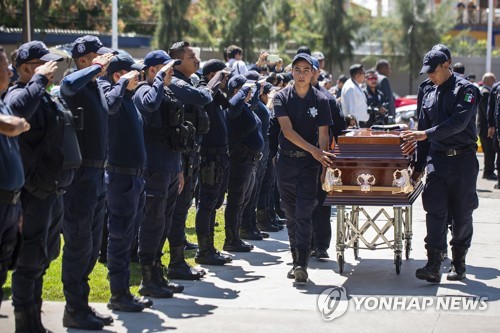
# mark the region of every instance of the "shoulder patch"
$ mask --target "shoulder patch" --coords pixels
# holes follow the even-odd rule
[[[471,93],[465,93],[464,97],[464,101],[468,103],[474,103],[475,99],[475,96]]]
[[[281,99],[277,98],[274,98],[273,103],[274,106],[282,106],[282,102]]]

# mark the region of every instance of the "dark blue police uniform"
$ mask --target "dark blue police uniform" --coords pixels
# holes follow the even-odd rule
[[[88,278],[96,263],[101,245],[106,203],[105,197],[106,189],[104,182],[104,171],[107,155],[108,127],[108,114],[117,113],[121,99],[113,98],[114,104],[108,105],[101,87],[103,81],[96,81],[92,79],[101,72],[101,66],[94,65],[75,72],[65,77],[61,83],[61,95],[71,110],[75,113],[78,108],[83,108],[83,130],[77,132],[82,156],[82,165],[75,175],[74,181],[68,188],[64,197],[65,203],[65,210],[63,228],[63,234],[65,241],[63,249],[62,272],[62,279],[66,301],[66,310],[75,313],[80,313],[88,311],[88,298],[90,290]]]
[[[199,272],[192,271],[185,261],[183,251],[186,239],[185,236],[185,225],[189,209],[191,206],[197,184],[200,167],[200,143],[202,139],[200,132],[203,128],[204,131],[208,130],[208,117],[206,117],[207,124],[201,124],[201,120],[207,115],[202,108],[213,100],[210,90],[200,87],[196,87],[192,84],[191,80],[179,71],[174,70],[174,76],[169,87],[176,97],[184,104],[185,112],[185,119],[191,121],[195,127],[197,132],[196,137],[196,147],[191,151],[181,154],[181,161],[183,168],[184,182],[184,186],[176,201],[173,216],[172,226],[168,237],[171,249],[173,249],[174,260],[169,263],[169,268],[168,277],[174,279],[199,279]]]
[[[23,219],[23,245],[19,255],[17,267],[13,274],[12,282],[13,304],[16,312],[23,312],[32,307],[36,308],[35,313],[39,316],[42,300],[43,275],[50,264],[59,254],[60,246],[60,235],[63,219],[63,198],[64,188],[70,184],[74,174],[74,170],[63,170],[64,157],[62,146],[45,147],[58,142],[63,142],[64,126],[52,98],[46,91],[48,80],[45,76],[36,73],[27,84],[19,82],[9,89],[4,101],[12,110],[14,115],[26,118],[30,125],[30,131],[20,134],[19,139],[26,180],[22,193]]]
[[[279,138],[279,146],[277,166],[277,179],[282,208],[285,212],[290,245],[294,258],[296,253],[303,257],[303,265],[307,266],[307,258],[310,250],[312,233],[312,215],[317,203],[317,191],[319,175],[321,165],[307,152],[290,142],[281,132]],[[280,91],[274,98],[274,111],[277,118],[286,116],[290,118],[293,128],[302,138],[311,144],[317,146],[319,136],[318,127],[332,125],[331,113],[328,100],[325,96],[312,86],[304,98],[299,97],[295,91],[293,86],[289,86]]]
[[[487,117],[488,127],[494,127],[496,131],[493,140],[493,148],[497,155],[496,161],[497,179],[497,183],[495,186],[496,189],[500,189],[500,176],[498,176],[500,173],[500,109],[500,105],[499,101],[500,95],[500,82],[496,82],[492,87],[488,100],[488,106]]]
[[[330,218],[331,216],[331,206],[324,204],[327,194],[322,188],[321,186],[318,186],[318,196],[317,194],[318,205],[314,210],[312,218],[313,226],[312,248],[314,251],[314,255],[318,258],[323,258],[328,257],[327,251],[330,245],[332,233]],[[330,143],[334,140],[336,141],[338,137],[346,127],[344,116],[341,110],[340,105],[335,97],[326,89],[318,84],[314,86],[328,99],[333,123],[329,129]]]
[[[261,240],[260,227],[264,227],[265,231],[279,231],[278,227],[267,225],[261,225],[257,229],[257,219],[256,212],[258,196],[260,194],[263,181],[266,171],[269,152],[269,139],[267,134],[269,129],[270,119],[270,112],[266,106],[259,100],[254,110],[255,113],[259,118],[261,122],[261,131],[264,141],[264,146],[262,152],[262,157],[257,165],[255,179],[255,183],[251,191],[250,203],[244,207],[240,235],[244,239],[252,239]],[[257,97],[258,98],[259,91],[256,91]]]
[[[20,196],[22,187],[24,183],[24,175],[22,161],[17,138],[8,137],[0,134],[0,235],[0,305],[3,298],[3,292],[2,287],[6,281],[8,269],[15,265],[16,258],[14,258],[14,254],[16,246],[20,246],[20,237],[18,237],[19,225],[19,220],[21,216],[21,211]],[[0,99],[0,115],[12,115],[11,110]]]
[[[120,303],[113,301],[126,299],[131,300],[129,288],[130,282],[130,273],[129,268],[131,244],[141,219],[145,201],[144,180],[142,176],[146,163],[146,153],[143,128],[143,120],[133,101],[133,92],[126,89],[129,80],[122,78],[114,85],[106,78],[100,78],[104,92],[109,100],[116,96],[116,99],[122,99],[121,105],[116,113],[110,115],[109,120],[108,160],[107,172],[109,179],[107,194],[107,207],[109,216],[108,227],[109,231],[108,242],[108,264],[110,287],[112,295],[108,307],[115,310],[129,311],[129,309],[121,308]],[[109,75],[121,69],[129,70],[143,68],[133,63],[133,58],[116,56],[111,62],[108,68]],[[134,306],[134,311],[141,311],[140,307]],[[112,65],[116,60],[116,68]]]
[[[250,202],[252,191],[255,181],[255,174],[257,165],[262,156],[262,151],[264,148],[264,141],[261,129],[262,127],[260,119],[250,108],[245,101],[251,87],[245,86],[241,87],[246,80],[243,76],[237,77],[233,77],[229,83],[237,78],[242,82],[237,83],[241,88],[229,101],[230,105],[228,113],[228,120],[230,155],[230,174],[227,198],[227,204],[225,212],[225,227],[226,237],[223,249],[227,251],[244,252],[251,251],[252,246],[242,241],[239,234],[242,221],[243,209]],[[254,95],[252,103],[257,103]]]
[[[377,88],[373,92],[369,87],[365,87],[364,91],[367,101],[368,109],[367,109],[370,116],[369,120],[367,122],[367,127],[371,127],[373,125],[383,125],[388,124],[388,111],[389,101],[387,97]],[[379,111],[382,107],[386,109],[386,114],[379,113]]]
[[[417,277],[435,282],[439,281],[440,277],[435,270],[440,268],[441,253],[446,250],[447,222],[451,214],[452,220],[452,238],[451,243],[453,255],[453,266],[459,270],[459,266],[463,266],[463,270],[460,274],[465,273],[465,255],[471,244],[473,230],[472,219],[473,210],[478,207],[478,199],[476,191],[476,183],[479,168],[475,150],[477,137],[475,121],[477,106],[480,97],[478,89],[468,81],[452,74],[445,82],[438,86],[432,86],[423,96],[418,128],[425,131],[427,135],[427,140],[418,142],[418,157],[416,171],[422,171],[426,162],[427,165],[427,179],[422,196],[423,205],[426,212],[427,235],[425,241],[429,259],[428,265],[422,269],[417,270]],[[424,64],[431,59],[435,58],[444,62],[447,58],[440,52],[430,51],[424,59]],[[434,273],[429,276],[428,272]],[[463,261],[463,265],[458,264]]]
[[[200,151],[201,157],[198,204],[196,216],[196,231],[199,244],[199,249],[195,258],[196,262],[202,264],[223,265],[229,261],[229,259],[220,255],[214,247],[215,217],[217,209],[222,206],[229,179],[229,165],[228,132],[226,120],[226,110],[229,106],[229,102],[219,89],[213,97],[213,101],[204,106],[210,120],[210,129],[202,138]],[[204,76],[199,85],[206,86],[209,82]],[[220,70],[226,67],[221,61],[221,65],[215,66],[216,70]]]

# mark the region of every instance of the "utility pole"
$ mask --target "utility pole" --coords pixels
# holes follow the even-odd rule
[[[491,67],[492,49],[493,35],[492,31],[493,21],[493,15],[494,11],[493,0],[489,0],[488,18],[487,31],[487,44],[486,65],[486,72],[491,72]]]
[[[24,0],[24,6],[23,21],[22,42],[24,43],[32,41],[33,35],[33,30],[31,16],[31,1],[33,0]]]
[[[112,48],[116,50],[117,48],[118,50],[118,0],[112,0]]]

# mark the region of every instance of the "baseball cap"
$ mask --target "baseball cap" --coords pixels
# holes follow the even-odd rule
[[[17,66],[21,65],[35,59],[39,59],[43,61],[59,61],[64,60],[62,56],[52,53],[49,50],[43,42],[37,41],[32,41],[21,45],[18,49],[17,55],[15,61]]]
[[[252,82],[261,80],[265,79],[265,77],[261,75],[256,71],[254,70],[252,70],[247,72],[243,75],[245,76],[247,80]]]
[[[319,60],[324,60],[325,58],[324,54],[322,52],[318,51],[312,53],[312,57],[316,58],[319,62]]]
[[[144,65],[148,67],[163,64],[167,64],[171,62],[171,61],[175,61],[173,65],[180,65],[183,61],[179,59],[173,60],[168,54],[168,53],[163,50],[156,50],[150,52],[145,56],[144,61]]]
[[[317,58],[313,56],[312,58],[311,56],[312,61],[312,65],[314,70],[318,70],[320,66],[319,63],[318,59]]]
[[[138,70],[138,71],[142,70],[147,66],[136,63],[132,57],[130,55],[126,54],[118,54],[111,60],[107,68],[107,74],[110,75],[114,74],[116,72],[123,70],[129,71],[134,70]]]
[[[297,61],[301,60],[304,60],[308,62],[312,66],[314,66],[312,58],[309,54],[304,53],[300,53],[296,55],[295,55],[293,59],[292,64],[293,66]]]
[[[448,60],[451,60],[451,53],[449,49],[443,44],[437,44],[433,46],[431,50],[439,51],[444,53],[447,57]]]
[[[75,59],[83,56],[93,52],[99,54],[103,54],[110,53],[117,54],[118,52],[110,48],[104,47],[100,40],[97,36],[89,35],[85,35],[85,36],[77,38],[73,44],[71,52],[72,54],[72,58]]]
[[[234,90],[243,86],[247,81],[247,79],[242,75],[235,75],[237,76],[233,76],[229,81],[227,86],[228,88],[229,93],[232,94]]]
[[[448,61],[448,59],[445,53],[441,52],[442,51],[430,50],[424,57],[423,61],[423,65],[420,72],[420,75],[426,73],[430,73],[434,72],[438,65],[442,64]]]
[[[202,70],[202,74],[205,76],[211,73],[220,71],[221,70],[227,69],[227,71],[231,71],[231,69],[227,67],[225,63],[220,60],[216,59],[209,59],[204,65]]]

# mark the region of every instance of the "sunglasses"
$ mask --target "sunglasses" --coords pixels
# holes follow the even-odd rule
[[[376,80],[379,78],[375,77],[367,77],[366,80]]]

